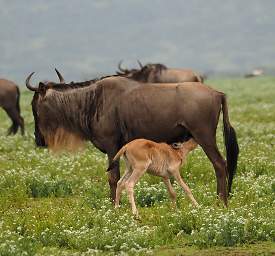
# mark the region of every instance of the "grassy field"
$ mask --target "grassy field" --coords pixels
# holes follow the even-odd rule
[[[235,80],[215,80],[207,82],[215,88],[227,93],[231,122],[237,132],[240,149],[240,154],[237,174],[233,184],[234,195],[229,202],[228,210],[218,206],[216,200],[216,180],[213,168],[200,147],[190,154],[186,165],[182,169],[182,175],[191,188],[195,197],[201,206],[197,209],[193,208],[179,187],[174,183],[178,196],[177,207],[173,208],[168,198],[166,190],[159,178],[145,175],[136,187],[136,199],[142,220],[136,220],[132,217],[126,195],[123,195],[121,208],[114,210],[109,200],[109,189],[106,171],[107,158],[89,143],[85,151],[76,155],[64,154],[57,156],[51,155],[47,150],[35,148],[33,137],[33,119],[30,106],[32,94],[23,90],[21,101],[22,114],[25,119],[27,135],[23,138],[19,135],[7,137],[6,132],[11,122],[0,109],[0,255],[68,255],[123,254],[190,255],[275,255],[275,209],[275,78],[265,77],[259,79]],[[221,125],[218,129],[219,148],[224,152]]]

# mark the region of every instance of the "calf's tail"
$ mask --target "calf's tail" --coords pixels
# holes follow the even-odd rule
[[[127,148],[127,145],[126,145],[122,147],[117,153],[114,157],[112,161],[109,165],[108,170],[107,168],[107,172],[114,168],[116,164],[116,161],[119,160],[119,159],[125,152]]]

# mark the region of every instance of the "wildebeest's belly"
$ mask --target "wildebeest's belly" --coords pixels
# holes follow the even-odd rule
[[[165,88],[158,88],[158,86],[151,87],[143,86],[123,95],[121,103],[118,109],[119,117],[119,122],[122,136],[125,142],[127,142],[137,138],[143,138],[159,142],[165,142],[169,143],[179,141],[183,141],[190,134],[185,127],[184,123],[185,117],[189,112],[185,110],[177,88],[171,89],[169,87]]]
[[[171,123],[167,122],[141,122],[141,123],[133,121],[130,125],[125,127],[124,131],[122,133],[125,140],[127,142],[137,138],[142,138],[155,141],[156,142],[163,142],[170,143],[184,141],[190,138],[190,133],[183,125],[175,123],[176,122]]]

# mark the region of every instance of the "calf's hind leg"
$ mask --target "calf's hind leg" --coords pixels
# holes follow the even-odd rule
[[[144,166],[141,166],[133,168],[133,170],[129,178],[126,180],[125,185],[128,196],[131,206],[133,215],[139,216],[138,215],[138,211],[135,203],[134,194],[134,187],[135,185],[141,177],[146,171],[147,168]]]
[[[124,174],[118,182],[117,184],[116,193],[115,203],[115,207],[116,209],[119,205],[121,194],[122,192],[125,188],[125,184],[126,180],[130,177],[131,173],[128,169],[126,169]]]

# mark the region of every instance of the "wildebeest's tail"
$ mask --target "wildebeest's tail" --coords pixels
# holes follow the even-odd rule
[[[222,94],[222,102],[223,122],[224,137],[226,152],[227,165],[228,175],[228,194],[232,193],[231,192],[231,189],[234,176],[236,172],[238,158],[239,150],[236,133],[234,129],[231,125],[229,121],[228,109],[227,105],[226,96]]]
[[[18,86],[16,86],[17,94],[16,104],[16,108],[19,114],[20,114],[20,91]]]
[[[110,164],[109,163],[109,168],[108,166],[107,172],[114,168],[114,166],[115,166],[117,159],[118,161],[121,156],[122,155],[124,154],[127,148],[127,145],[126,145],[122,147],[117,153]]]

